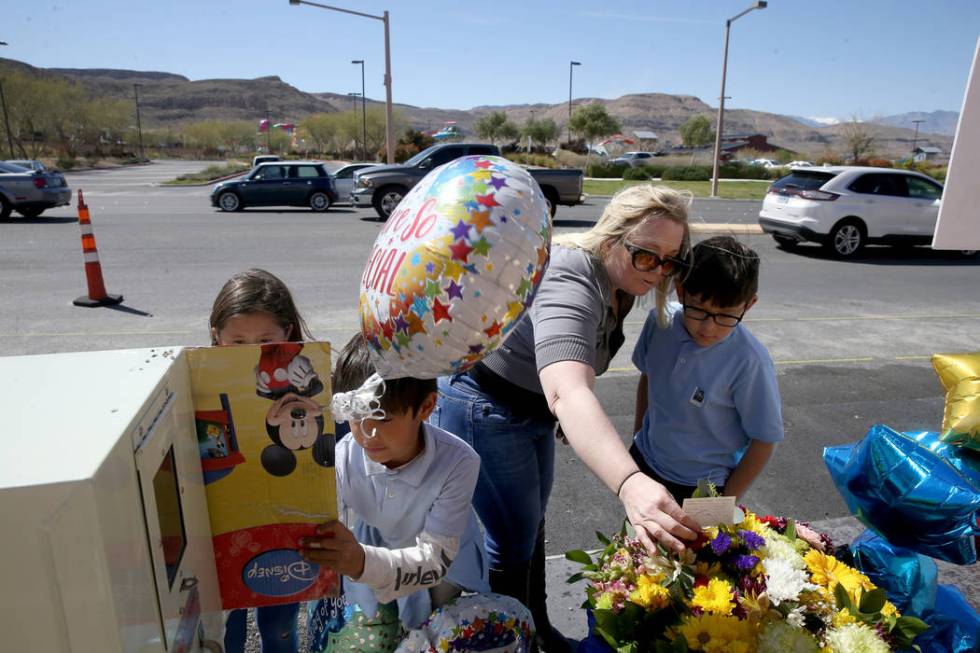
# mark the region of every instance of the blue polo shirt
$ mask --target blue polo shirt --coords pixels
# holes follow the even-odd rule
[[[641,429],[635,436],[636,445],[650,467],[665,479],[692,487],[702,478],[722,487],[752,439],[774,443],[783,439],[780,397],[773,363],[767,349],[740,324],[722,341],[708,347],[698,346],[685,329],[681,307],[675,306],[669,327],[659,328],[654,310],[648,316],[633,355],[633,363],[648,377],[647,394],[648,406]]]

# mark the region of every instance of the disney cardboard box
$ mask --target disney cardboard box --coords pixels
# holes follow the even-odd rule
[[[338,593],[340,579],[334,572],[303,560],[299,554],[298,539],[311,535],[318,524],[337,517],[334,465],[334,424],[330,414],[330,344],[289,342],[248,346],[198,348],[188,351],[196,426],[223,609],[290,603]]]

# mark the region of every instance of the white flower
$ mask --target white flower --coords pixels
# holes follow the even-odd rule
[[[760,634],[758,640],[757,653],[818,653],[818,646],[816,640],[805,630],[794,627],[786,623],[777,621],[768,624]]]
[[[803,607],[801,606],[790,611],[786,616],[786,623],[794,627],[803,628],[805,624],[805,621],[803,613]]]
[[[875,631],[863,624],[856,623],[843,625],[828,632],[826,642],[834,653],[889,653],[889,646],[879,638]]]
[[[794,545],[781,535],[774,533],[772,537],[766,536],[766,549],[768,554],[767,558],[775,558],[787,561],[796,569],[805,569],[806,565],[803,557],[799,554]]]
[[[766,585],[768,597],[773,604],[777,606],[783,601],[797,599],[803,590],[816,590],[817,586],[807,582],[807,575],[804,570],[795,568],[789,561],[779,558],[767,558],[762,562],[766,573]]]

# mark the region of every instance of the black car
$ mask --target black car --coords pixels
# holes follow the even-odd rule
[[[282,161],[259,164],[245,176],[217,184],[211,194],[211,204],[226,212],[238,211],[246,207],[269,206],[307,206],[315,212],[326,212],[338,198],[330,175],[321,163],[308,161]]]

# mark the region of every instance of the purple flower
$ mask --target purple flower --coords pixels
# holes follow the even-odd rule
[[[736,568],[747,571],[752,569],[759,561],[758,557],[750,555],[737,555],[734,560],[734,564]]]
[[[718,535],[711,541],[710,546],[712,550],[716,555],[720,556],[728,550],[731,544],[731,540],[729,536],[723,532],[719,531]]]
[[[745,530],[740,530],[739,534],[749,550],[755,550],[765,545],[765,541],[763,537],[751,531]]]

